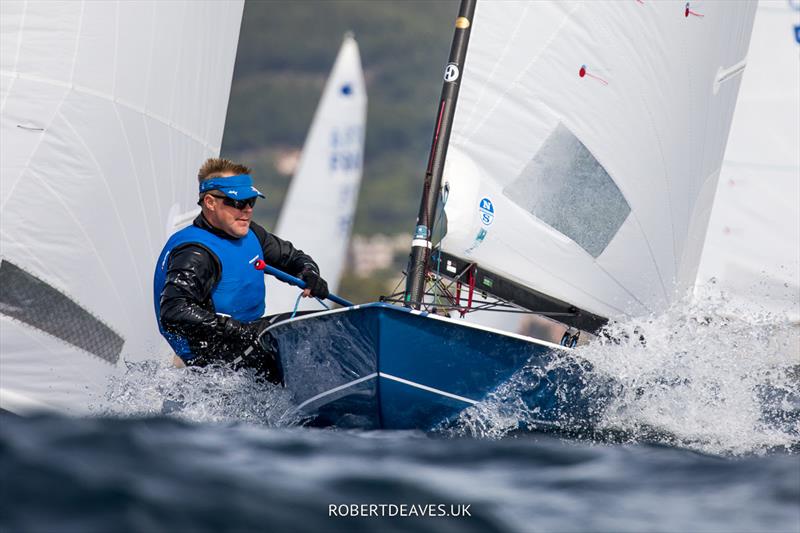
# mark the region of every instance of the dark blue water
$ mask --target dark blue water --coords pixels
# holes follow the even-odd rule
[[[140,419],[74,419],[46,416],[27,418],[0,416],[0,531],[95,532],[124,531],[591,531],[716,531],[723,532],[800,531],[800,458],[788,452],[730,458],[708,455],[680,448],[640,444],[604,444],[562,440],[553,436],[526,434],[495,440],[435,436],[398,432],[347,432],[293,428],[273,428],[240,422],[225,424],[188,422],[164,417]],[[342,504],[375,504],[373,515],[395,511],[395,516],[329,517],[329,506]],[[413,503],[441,513],[458,513],[462,516],[401,516],[401,504],[410,515]]]

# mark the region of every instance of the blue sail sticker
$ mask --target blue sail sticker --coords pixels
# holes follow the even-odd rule
[[[492,201],[488,198],[482,198],[479,205],[479,210],[481,217],[481,223],[485,226],[489,226],[493,223],[494,217],[494,209]]]
[[[487,235],[487,230],[483,228],[480,228],[471,246],[467,249],[465,251],[466,254],[469,255],[482,243]]]

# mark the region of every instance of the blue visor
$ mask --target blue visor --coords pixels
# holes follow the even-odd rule
[[[266,198],[265,196],[253,186],[251,176],[247,174],[240,174],[229,177],[217,177],[202,181],[199,187],[199,193],[205,193],[213,190],[217,190],[229,198],[237,200],[244,200],[256,197]]]

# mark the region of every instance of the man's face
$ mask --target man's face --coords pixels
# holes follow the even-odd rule
[[[246,236],[248,232],[253,212],[253,208],[245,205],[244,209],[237,209],[231,206],[225,205],[222,198],[216,197],[224,195],[219,191],[212,191],[203,198],[202,206],[204,214],[209,223],[216,228],[221,230],[233,237],[238,238]],[[232,173],[225,173],[221,177],[230,177],[236,175]]]

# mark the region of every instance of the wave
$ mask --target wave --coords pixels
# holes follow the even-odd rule
[[[592,439],[655,442],[718,455],[762,454],[777,450],[796,452],[800,447],[800,329],[797,323],[765,311],[737,308],[712,287],[680,302],[659,315],[612,323],[596,338],[572,351],[572,357],[555,361],[554,366],[581,366],[580,397],[594,406],[577,419],[566,408],[557,419],[542,427],[536,412],[528,408],[524,398],[555,370],[525,368],[484,402],[465,411],[447,432],[498,439],[526,428],[553,430]],[[556,390],[561,401],[574,402],[575,390]]]

